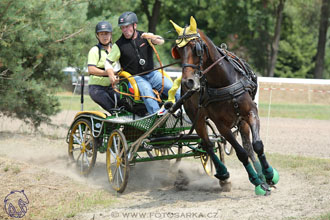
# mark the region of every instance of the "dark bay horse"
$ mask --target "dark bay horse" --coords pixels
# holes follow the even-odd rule
[[[264,152],[264,147],[259,135],[260,124],[257,107],[253,100],[256,88],[256,82],[238,70],[226,54],[221,52],[203,32],[197,29],[197,25],[195,19],[191,17],[190,22],[190,26],[182,28],[171,21],[179,36],[176,41],[176,45],[172,50],[172,55],[182,60],[182,69],[181,94],[183,95],[192,91],[196,91],[191,97],[184,102],[184,108],[189,117],[195,124],[195,129],[197,133],[203,140],[203,146],[209,155],[216,167],[216,172],[215,176],[220,180],[220,184],[225,185],[228,181],[230,175],[225,166],[216,155],[213,150],[213,145],[208,136],[205,120],[210,119],[214,122],[220,132],[233,147],[239,160],[241,161],[247,172],[251,183],[255,186],[255,193],[258,195],[270,195],[270,186],[275,185],[279,179],[278,172],[270,166],[266,159]],[[231,130],[234,126],[238,126],[241,135],[244,148],[240,145],[233,135]],[[257,155],[260,162],[257,162],[254,156],[254,151]],[[252,159],[255,169],[249,161],[249,157]],[[250,138],[250,130],[252,134],[252,144]]]

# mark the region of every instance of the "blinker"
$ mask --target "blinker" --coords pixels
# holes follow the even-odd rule
[[[199,42],[196,42],[195,47],[196,55],[200,57],[201,55],[202,57],[202,50],[201,46]]]
[[[175,45],[171,50],[171,52],[172,58],[176,59],[180,59],[181,57],[178,51],[178,49]]]

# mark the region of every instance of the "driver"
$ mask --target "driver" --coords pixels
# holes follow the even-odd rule
[[[164,43],[164,39],[160,36],[149,33],[145,33],[137,29],[138,18],[134,12],[125,12],[118,18],[118,24],[122,32],[121,37],[117,40],[107,58],[105,68],[108,75],[111,80],[117,80],[113,66],[118,60],[124,72],[126,71],[133,75],[135,80],[136,80],[141,96],[147,96],[142,98],[146,106],[148,113],[152,114],[158,111],[160,107],[158,103],[155,99],[156,97],[152,89],[154,89],[160,92],[162,88],[162,74],[158,71],[152,71],[154,67],[153,56],[153,50],[146,39],[150,39],[153,44],[160,45]],[[164,77],[164,88],[163,93],[168,97],[168,92],[171,88],[173,84],[170,80]],[[138,76],[134,76],[139,73],[151,70],[146,74]],[[175,96],[177,99],[181,96],[178,91]],[[147,98],[152,96],[153,98]]]

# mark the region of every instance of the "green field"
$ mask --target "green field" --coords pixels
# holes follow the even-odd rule
[[[267,117],[269,112],[270,117],[296,118],[307,119],[311,119],[330,120],[330,105],[325,105],[303,104],[272,104],[269,108],[269,104],[261,103],[259,105],[259,115],[262,117]],[[270,107],[270,112],[269,110]]]
[[[63,93],[57,95],[57,96],[59,99],[62,111],[67,110],[72,110],[77,111],[81,110],[81,100],[80,95],[75,95],[67,93],[63,94]],[[91,99],[89,95],[85,95],[84,98],[84,110],[89,110],[93,111],[98,110],[98,111],[102,111],[104,110],[100,107],[92,100]]]
[[[330,105],[325,105],[303,104],[286,104],[288,103],[279,104],[277,103],[270,106],[270,117],[298,118],[305,119],[313,119],[326,120],[330,120]],[[80,95],[74,95],[67,93],[62,93],[57,95],[61,104],[61,110],[73,110],[77,111],[81,109],[80,99]],[[94,110],[105,111],[92,101],[89,95],[84,95],[84,110]],[[268,103],[259,103],[259,113],[260,117],[268,117],[269,107]]]

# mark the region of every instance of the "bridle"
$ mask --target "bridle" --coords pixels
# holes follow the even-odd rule
[[[197,37],[197,38],[190,40],[187,45],[184,46],[184,47],[191,43],[193,41],[195,42],[195,46],[193,50],[199,59],[199,64],[197,65],[193,64],[185,63],[182,64],[182,68],[184,71],[184,68],[189,67],[198,70],[194,72],[197,73],[200,78],[202,77],[208,72],[217,64],[223,59],[225,58],[225,56],[221,56],[220,58],[215,61],[209,66],[204,70],[202,70],[203,62],[203,58],[205,51],[207,55],[208,58],[209,56],[208,48],[206,44],[201,38],[198,32],[197,34],[185,35],[184,34],[179,36],[178,38],[181,39],[185,39],[193,37]]]
[[[207,47],[206,45],[203,41],[198,34],[198,38],[190,40],[186,46],[192,42],[195,42],[195,47],[193,49],[194,52],[199,59],[199,64],[197,65],[193,64],[185,63],[182,64],[182,68],[184,71],[184,68],[189,67],[190,67],[197,70],[197,73],[198,71],[200,76],[201,76],[200,74],[202,69],[203,63],[204,49],[205,47],[207,51]]]

